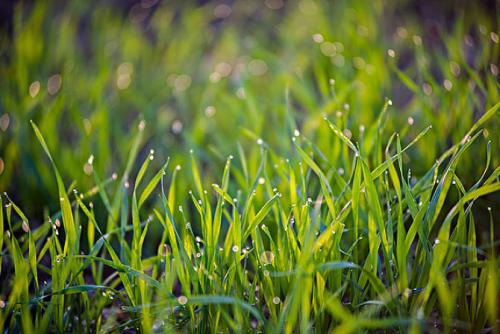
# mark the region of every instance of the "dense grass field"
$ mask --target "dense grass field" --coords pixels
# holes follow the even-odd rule
[[[478,2],[277,0],[197,2],[144,0],[136,2],[58,1],[6,2],[0,41],[0,333],[248,333],[441,333],[499,333],[500,156],[499,152],[499,5]]]

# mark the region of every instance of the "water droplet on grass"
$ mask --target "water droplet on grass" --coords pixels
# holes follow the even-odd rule
[[[62,82],[62,78],[60,74],[55,74],[48,79],[47,84],[47,90],[50,95],[54,95],[60,90]]]
[[[205,109],[205,115],[208,117],[213,117],[215,115],[216,111],[215,107],[213,106],[207,106]]]
[[[83,168],[84,173],[87,175],[91,175],[93,170],[93,168],[92,164],[88,163],[86,163]]]
[[[322,54],[326,56],[331,57],[335,55],[337,51],[335,46],[334,43],[326,41],[326,42],[321,43],[320,48]]]
[[[312,35],[312,38],[315,43],[321,43],[325,40],[324,39],[323,35],[319,33],[316,33]]]
[[[273,252],[269,251],[265,251],[260,255],[260,259],[261,261],[264,265],[269,265],[273,263],[275,258],[275,256]]]
[[[452,82],[448,79],[446,79],[443,81],[443,85],[444,87],[447,91],[451,91],[451,90],[453,86]]]
[[[29,87],[29,95],[33,98],[35,98],[38,94],[40,90],[40,82],[38,81],[34,81],[36,82],[31,83]]]
[[[27,233],[31,230],[30,229],[27,221],[23,221],[22,224],[22,230]]]
[[[248,65],[248,69],[250,73],[251,74],[255,76],[261,76],[265,74],[268,70],[268,68],[267,63],[260,59],[254,59],[250,61]]]
[[[177,300],[180,305],[184,305],[187,304],[188,300],[189,299],[185,296],[179,296],[177,299]]]
[[[499,41],[499,35],[495,32],[492,31],[490,34],[490,37],[491,41],[495,43],[496,45]]]
[[[175,120],[172,124],[172,131],[174,134],[178,134],[182,132],[183,126],[182,122],[179,120]]]

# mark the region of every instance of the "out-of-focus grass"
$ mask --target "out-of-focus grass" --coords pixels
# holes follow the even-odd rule
[[[201,6],[158,4],[147,10],[138,5],[129,10],[79,1],[70,3],[37,2],[16,7],[12,38],[3,35],[1,73],[2,150],[3,170],[0,187],[14,191],[21,198],[53,195],[54,184],[28,125],[30,119],[37,121],[51,146],[56,147],[65,179],[77,181],[80,186],[91,186],[94,178],[81,172],[91,153],[95,158],[93,168],[104,176],[119,170],[128,150],[133,123],[142,116],[149,125],[149,146],[160,148],[161,157],[170,156],[175,163],[185,164],[184,157],[189,149],[198,149],[208,173],[222,165],[224,156],[235,152],[237,139],[245,148],[260,136],[282,153],[289,152],[290,119],[294,118],[304,134],[318,140],[319,148],[328,147],[333,136],[319,126],[322,113],[335,116],[340,110],[339,122],[357,137],[360,125],[369,126],[383,105],[384,97],[393,98],[394,106],[386,122],[387,130],[415,134],[419,128],[432,124],[436,130],[417,146],[414,157],[423,163],[413,166],[414,171],[422,172],[443,151],[460,138],[484,109],[498,101],[497,76],[498,44],[490,33],[498,24],[477,10],[464,13],[451,28],[440,27],[433,35],[422,30],[433,22],[424,24],[408,12],[399,19],[391,6],[378,2],[350,4],[342,2],[299,2],[274,10],[259,2],[235,2],[228,17],[222,19],[228,8],[211,3]],[[480,174],[473,158],[463,162],[464,174],[471,181]],[[287,116],[285,97],[287,89],[291,107]],[[498,133],[495,122],[489,130],[490,138]],[[388,49],[394,50],[395,58],[388,56]],[[22,186],[12,181],[23,178]],[[335,79],[335,87],[329,85],[329,79]],[[485,158],[481,149],[476,158]]]
[[[348,332],[382,330],[408,332],[497,330],[497,262],[494,218],[498,212],[498,21],[474,2],[459,10],[452,23],[444,24],[410,13],[411,3],[307,1],[285,2],[269,0],[196,5],[146,1],[127,7],[79,1],[22,3],[15,8],[12,36],[2,33],[0,77],[0,189],[4,192],[0,220],[2,239],[0,328],[13,331],[90,332],[137,328],[145,332],[191,331]]]

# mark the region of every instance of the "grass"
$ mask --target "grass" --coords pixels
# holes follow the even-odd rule
[[[235,2],[228,18],[226,9],[215,4],[174,6],[167,3],[138,7],[123,15],[108,4],[96,10],[93,3],[72,2],[59,7],[55,1],[16,6],[11,37],[2,31],[0,74],[9,79],[0,81],[0,163],[0,205],[0,332],[286,332],[348,333],[367,332],[498,332],[498,233],[495,229],[500,186],[498,160],[498,48],[497,22],[478,4],[456,10],[456,24],[440,24],[440,36],[425,33],[427,27],[401,4],[374,1],[351,4],[304,0],[279,8],[250,2]]]

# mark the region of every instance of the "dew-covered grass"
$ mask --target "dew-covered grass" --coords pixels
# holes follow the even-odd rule
[[[15,5],[11,32],[0,31],[0,93],[0,332],[149,333],[191,332],[358,333],[498,332],[498,229],[500,177],[498,139],[498,19],[486,7],[471,2],[453,10],[454,22],[440,21],[440,13],[428,20],[408,9],[411,3],[375,1],[348,2],[268,0],[197,4],[143,1],[130,7],[80,1],[65,3],[46,1]]]

